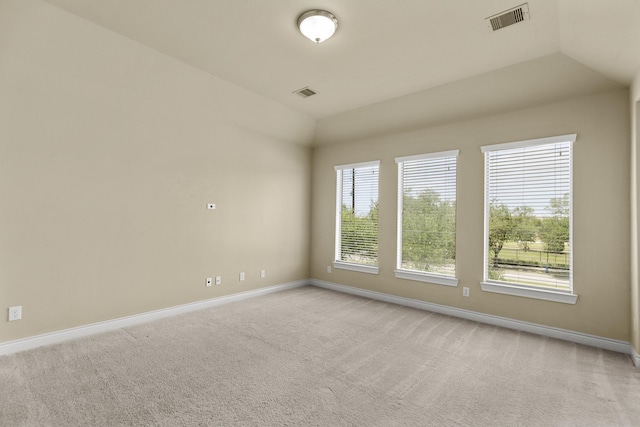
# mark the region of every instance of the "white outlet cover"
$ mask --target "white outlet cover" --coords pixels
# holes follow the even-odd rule
[[[209,287],[212,285],[212,278],[207,278],[206,281],[206,286]]]
[[[215,284],[218,285],[222,284],[221,283],[221,276],[216,276],[215,280]]]
[[[21,311],[22,307],[20,306],[12,306],[14,307],[9,307],[8,314],[8,320],[11,321],[20,320],[21,318]]]
[[[245,279],[245,273],[243,272],[241,272],[239,276],[239,280],[242,281],[246,280]]]
[[[260,276],[261,278],[265,278],[266,274],[266,271],[265,270],[261,270],[260,272]]]
[[[207,204],[207,209],[216,209],[216,205],[212,203],[208,203],[210,204]]]

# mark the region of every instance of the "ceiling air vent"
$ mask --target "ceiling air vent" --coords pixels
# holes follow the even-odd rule
[[[525,3],[516,7],[492,16],[485,19],[488,21],[488,26],[493,32],[503,28],[529,19],[529,10],[528,3]]]
[[[301,89],[299,89],[293,92],[293,93],[297,94],[302,97],[305,98],[312,96],[316,94],[316,92],[311,89],[307,87]]]

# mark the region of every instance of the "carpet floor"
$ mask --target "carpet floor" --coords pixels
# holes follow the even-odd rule
[[[0,357],[0,426],[187,426],[196,425],[231,426],[640,426],[640,372],[625,355],[308,286],[237,302],[85,338]]]

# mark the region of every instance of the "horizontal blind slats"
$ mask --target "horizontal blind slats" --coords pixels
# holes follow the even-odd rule
[[[431,157],[398,161],[399,197],[398,213],[400,218],[398,226],[398,268],[455,276],[455,214],[457,159],[457,155],[438,156],[428,155]]]
[[[342,212],[341,219],[340,248],[337,256],[339,260],[352,263],[371,265],[377,265],[377,246],[378,234],[377,211],[379,169],[377,165],[368,164],[362,167],[355,167],[339,169],[337,173],[341,174]]]
[[[530,286],[549,287],[570,290],[570,274],[562,271],[570,271],[571,248],[566,244],[570,241],[571,177],[571,149],[573,140],[559,142],[540,145],[524,146],[485,150],[485,179],[488,215],[488,230],[486,266],[487,278]],[[500,233],[506,231],[507,240],[500,244]],[[521,249],[533,244],[536,251]],[[494,247],[489,246],[494,238]],[[550,273],[550,266],[556,269]]]

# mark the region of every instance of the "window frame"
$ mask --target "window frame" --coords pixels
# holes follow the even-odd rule
[[[379,197],[380,169],[380,160],[370,161],[333,166],[336,173],[336,209],[335,232],[335,242],[333,267],[339,269],[371,274],[379,275],[379,253],[376,254],[376,265],[370,265],[348,262],[341,260],[342,222],[342,177],[341,172],[350,169],[377,167],[378,171],[378,199]],[[379,242],[379,226],[376,238]]]
[[[403,237],[403,224],[404,188],[403,164],[407,162],[420,160],[450,157],[454,157],[456,162],[456,218],[457,216],[457,159],[459,155],[459,149],[400,157],[394,158],[398,166],[397,223],[396,233],[397,238],[396,255],[396,269],[394,269],[394,274],[396,278],[423,282],[454,287],[458,286],[459,280],[455,275],[451,276],[435,273],[416,270],[411,270],[402,268]],[[457,222],[455,226],[457,232]]]
[[[574,271],[573,259],[574,255],[573,238],[573,218],[574,214],[573,201],[573,148],[578,134],[568,134],[563,135],[482,146],[481,151],[484,155],[484,202],[483,279],[480,284],[483,291],[517,296],[576,305],[578,295],[574,293],[573,275]],[[561,142],[570,142],[569,191],[569,243],[571,250],[569,258],[569,290],[546,289],[533,285],[529,286],[512,282],[493,280],[488,278],[489,234],[489,208],[490,204],[489,197],[488,166],[488,152],[552,144]]]

